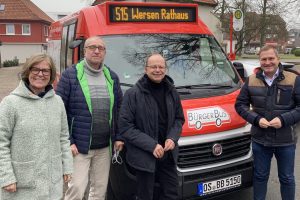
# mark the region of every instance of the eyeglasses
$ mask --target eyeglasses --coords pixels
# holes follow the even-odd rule
[[[92,45],[84,47],[92,51],[95,51],[97,49],[100,51],[104,51],[107,49],[103,46]]]
[[[146,66],[153,70],[159,69],[160,70],[165,70],[166,68],[166,66],[156,65],[148,65]]]
[[[49,76],[51,72],[51,69],[42,69],[35,67],[31,67],[30,70],[31,73],[35,75],[39,75],[40,72],[42,72],[42,75],[45,76]]]

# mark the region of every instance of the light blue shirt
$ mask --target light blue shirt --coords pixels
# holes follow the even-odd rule
[[[270,87],[275,79],[276,78],[278,77],[279,73],[279,67],[271,79],[270,77],[269,79],[268,75],[267,77],[263,71],[263,76],[266,82]]]

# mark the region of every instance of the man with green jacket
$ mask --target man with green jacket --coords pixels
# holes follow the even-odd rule
[[[90,177],[90,186],[89,199],[105,199],[108,177],[110,166],[110,154],[111,144],[114,143],[114,149],[122,150],[123,144],[118,135],[117,120],[118,113],[122,97],[118,76],[103,63],[106,52],[106,47],[104,41],[98,36],[94,36],[87,39],[84,45],[84,59],[74,66],[68,68],[63,73],[57,87],[57,94],[61,96],[64,102],[67,114],[70,133],[71,148],[74,158],[74,170],[73,177],[68,186],[65,197],[65,200],[82,199],[84,195],[85,189],[89,181],[87,177]]]

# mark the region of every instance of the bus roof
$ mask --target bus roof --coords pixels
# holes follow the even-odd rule
[[[94,6],[87,7],[77,12],[63,18],[51,25],[49,39],[60,39],[59,35],[61,34],[63,25],[73,23],[77,20],[77,29],[75,38],[87,38],[96,35],[117,35],[124,34],[169,33],[201,34],[213,35],[212,34],[206,25],[198,18],[198,4],[159,3],[128,2],[127,2],[105,2],[105,3]],[[176,20],[174,16],[177,14],[181,14],[189,11],[189,14],[195,15],[195,20],[191,19]],[[159,15],[168,14],[168,20],[155,19],[156,14]],[[161,13],[164,8],[168,9],[168,13]],[[129,13],[129,19],[127,12],[133,12],[134,12],[135,18],[130,15],[134,14]],[[112,13],[118,8],[119,13]],[[126,17],[122,21],[122,15]],[[120,15],[121,19],[118,23],[117,19],[120,19]]]

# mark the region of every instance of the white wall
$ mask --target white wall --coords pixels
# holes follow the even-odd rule
[[[42,45],[43,44],[2,44],[4,45],[0,46],[1,55],[1,59],[2,65],[5,60],[13,60],[16,56],[18,60],[19,58],[19,63],[23,63],[27,60],[25,59],[28,58],[32,55],[36,53],[45,53],[45,51]]]
[[[66,16],[72,13],[70,12],[47,12],[46,14],[55,21],[59,20],[61,18],[58,16]]]
[[[228,40],[224,40],[222,44],[222,46],[224,50],[227,54],[230,53],[230,41]],[[232,50],[234,54],[235,48],[235,44],[236,46],[237,42],[238,41],[234,40],[232,42]]]

